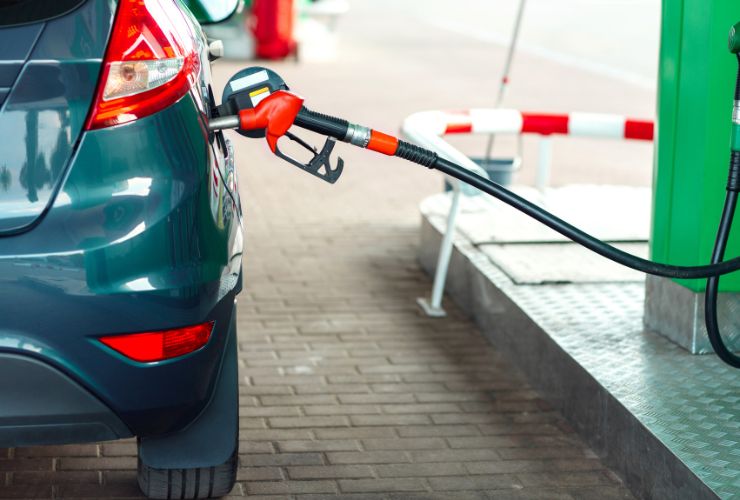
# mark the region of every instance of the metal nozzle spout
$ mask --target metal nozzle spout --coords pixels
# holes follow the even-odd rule
[[[240,124],[239,117],[238,115],[230,115],[232,116],[227,116],[211,118],[209,122],[208,127],[209,131],[215,131],[225,129],[231,129],[238,128]]]

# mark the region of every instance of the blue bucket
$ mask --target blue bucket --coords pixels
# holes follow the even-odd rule
[[[519,169],[521,161],[519,157],[512,158],[492,158],[488,159],[482,158],[472,158],[470,159],[483,169],[492,181],[504,186],[511,186],[514,172]],[[452,188],[447,180],[445,180],[444,187],[445,191],[450,191]]]

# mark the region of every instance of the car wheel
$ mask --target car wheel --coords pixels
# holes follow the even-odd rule
[[[138,482],[141,489],[148,499],[195,499],[218,498],[228,494],[233,488],[235,483],[238,463],[237,451],[224,463],[216,466],[199,468],[158,469],[147,466],[139,458],[138,465]]]

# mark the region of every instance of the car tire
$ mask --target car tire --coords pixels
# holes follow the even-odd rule
[[[147,466],[139,458],[137,479],[139,486],[147,498],[154,499],[196,499],[219,498],[230,493],[235,484],[238,464],[238,456],[236,451],[225,463],[216,466],[199,468],[158,469]]]

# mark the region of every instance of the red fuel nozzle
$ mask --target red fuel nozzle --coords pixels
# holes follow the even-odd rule
[[[265,129],[267,142],[272,152],[276,152],[277,142],[288,130],[293,124],[303,105],[304,99],[290,92],[281,90],[273,93],[262,101],[254,108],[239,111],[239,128],[243,130],[252,130]]]

